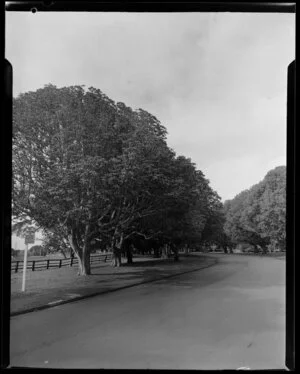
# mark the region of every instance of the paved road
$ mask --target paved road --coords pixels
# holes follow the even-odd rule
[[[41,311],[11,318],[11,366],[22,366],[60,368],[105,368],[198,369],[235,369],[241,367],[248,367],[252,369],[280,369],[285,367],[285,261],[270,258],[230,255],[217,255],[220,261],[215,266],[195,272],[76,302]]]

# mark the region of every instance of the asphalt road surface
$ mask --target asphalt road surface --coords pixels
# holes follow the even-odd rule
[[[239,368],[262,369],[285,369],[285,261],[271,258],[231,255],[214,255],[220,260],[217,264],[209,268],[111,293],[41,311],[13,317],[11,321],[11,366],[61,368],[173,369],[235,369]]]

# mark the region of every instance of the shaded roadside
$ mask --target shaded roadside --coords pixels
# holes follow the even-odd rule
[[[172,259],[134,258],[135,262],[130,265],[125,264],[119,268],[112,267],[107,264],[95,264],[92,268],[92,275],[85,277],[77,276],[77,269],[72,267],[68,268],[48,270],[49,271],[28,272],[28,277],[26,283],[26,291],[21,293],[22,275],[12,275],[11,284],[11,316],[32,311],[51,307],[72,301],[133,286],[139,284],[145,283],[188,272],[202,269],[215,264],[218,260],[209,256],[200,254],[197,256],[180,256],[180,261],[176,262]]]

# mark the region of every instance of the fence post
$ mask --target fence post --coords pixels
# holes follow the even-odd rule
[[[48,258],[47,263],[47,269],[49,269],[49,264],[50,260]]]
[[[17,273],[18,271],[19,265],[19,261],[16,262],[15,272]]]
[[[73,264],[73,257],[71,257],[70,267],[71,266],[72,268]]]
[[[33,259],[32,266],[32,271],[36,270],[35,269],[35,261]]]
[[[60,258],[59,267],[60,269],[62,265],[62,260]]]

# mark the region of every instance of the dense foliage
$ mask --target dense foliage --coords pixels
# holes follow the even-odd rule
[[[87,90],[80,86],[59,88],[48,84],[43,89],[23,94],[14,99],[13,115],[13,216],[21,222],[31,221],[46,232],[48,248],[58,239],[73,251],[79,259],[81,274],[90,274],[89,259],[93,244],[97,241],[113,248],[116,264],[120,265],[120,254],[126,241],[135,235],[158,239],[162,242],[184,243],[212,240],[212,230],[215,236],[220,226],[220,216],[222,209],[219,196],[211,188],[208,181],[188,158],[176,155],[166,142],[167,131],[154,116],[141,109],[135,111],[121,103],[115,103],[99,90],[91,87]]]
[[[224,209],[226,217],[226,221],[224,227],[225,231],[232,241],[236,243],[244,242],[266,251],[268,247],[272,249],[278,249],[285,250],[286,226],[285,228],[286,214],[286,166],[280,166],[268,172],[263,181],[244,191],[239,194],[232,200],[224,202]]]

